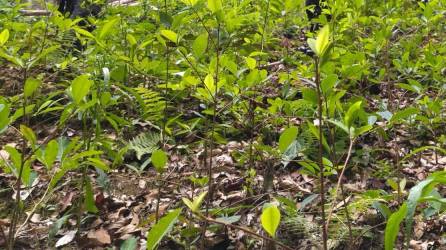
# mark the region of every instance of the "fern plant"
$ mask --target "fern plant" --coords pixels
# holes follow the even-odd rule
[[[159,148],[158,144],[161,138],[159,134],[152,132],[145,132],[147,133],[142,133],[132,139],[128,143],[128,149],[135,152],[135,154],[138,160],[141,161],[143,160],[145,155],[151,154]],[[147,166],[151,162],[151,158],[147,157],[142,164],[138,167],[130,164],[126,164],[126,166],[140,174]]]
[[[139,96],[136,97],[142,109],[143,119],[147,120],[156,121],[162,118],[164,110],[166,104],[164,99],[159,92],[142,87],[137,87],[132,89],[135,91],[134,93]]]

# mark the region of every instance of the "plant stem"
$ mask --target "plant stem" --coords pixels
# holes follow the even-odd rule
[[[315,81],[316,85],[318,101],[318,112],[319,132],[318,163],[320,170],[320,187],[321,207],[320,205],[322,219],[321,220],[322,235],[323,245],[323,250],[327,250],[328,248],[327,244],[328,240],[326,221],[325,214],[325,193],[324,176],[323,153],[323,142],[322,144],[323,132],[322,122],[323,114],[323,107],[321,90],[320,86],[321,82],[320,75],[319,60],[316,56],[315,61],[315,71],[316,77]]]
[[[155,215],[156,222],[158,222],[159,218],[159,211],[161,195],[161,189],[162,173],[159,173],[158,176],[158,181],[156,182],[157,188],[156,208]]]
[[[15,237],[15,228],[21,213],[21,189],[23,170],[26,161],[25,156],[25,152],[27,143],[24,138],[21,145],[21,162],[16,184],[16,194],[15,199],[16,201],[9,230],[8,244],[7,245],[10,250],[14,249]],[[28,125],[28,121],[26,112],[27,100],[26,96],[23,101],[22,110],[23,108],[23,118],[24,124]],[[22,68],[22,81],[24,87],[26,82],[27,76],[27,67]]]
[[[334,201],[336,201],[337,195],[342,184],[342,180],[345,172],[345,170],[351,157],[352,150],[354,143],[354,139],[350,139],[350,142],[348,150],[347,156],[342,167],[342,169],[340,175],[339,175],[335,191],[334,196]],[[333,212],[335,206],[335,202],[333,202],[329,212],[326,224],[326,228],[328,229]]]

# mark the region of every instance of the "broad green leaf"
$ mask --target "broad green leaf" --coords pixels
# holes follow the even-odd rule
[[[308,38],[307,42],[309,46],[318,57],[323,57],[328,48],[330,44],[330,39],[329,41],[330,32],[328,24],[319,31],[317,36],[316,39]]]
[[[367,125],[357,128],[355,128],[354,133],[354,137],[357,137],[371,130],[374,127],[371,125]]]
[[[169,233],[173,227],[173,226],[176,222],[181,212],[181,209],[177,209],[171,212],[170,212],[165,216],[158,221],[151,229],[148,233],[147,238],[147,250],[151,250],[155,249],[165,235]]]
[[[208,33],[204,33],[200,35],[194,40],[192,47],[194,53],[197,58],[201,57],[206,51],[208,44]]]
[[[216,88],[215,84],[214,79],[211,74],[208,74],[205,78],[204,83],[208,91],[209,91],[212,96],[214,96],[216,89]]]
[[[326,95],[333,89],[336,84],[336,83],[338,80],[338,76],[335,74],[329,74],[323,81],[322,79],[321,86],[321,90],[324,95]]]
[[[419,109],[418,109],[414,107],[409,107],[405,109],[397,112],[391,117],[390,122],[395,123],[399,122],[403,122],[408,118],[411,116],[419,113]]]
[[[51,169],[57,157],[59,150],[59,145],[56,140],[52,139],[54,140],[49,141],[45,149],[44,154],[44,162],[45,166],[49,169]]]
[[[103,170],[101,171],[106,171],[106,172],[110,170],[109,168],[101,159],[97,158],[88,158],[88,163],[97,168]]]
[[[348,134],[350,133],[349,128],[341,121],[330,119],[328,121],[344,131]]]
[[[391,215],[388,220],[386,225],[385,232],[385,250],[393,250],[396,238],[400,229],[400,224],[405,217],[407,212],[407,205],[405,202],[400,208],[400,209]]]
[[[246,65],[247,63],[248,68],[252,70],[256,68],[257,61],[253,58],[249,57],[245,57]]]
[[[26,97],[30,97],[37,89],[40,86],[41,82],[40,80],[33,78],[28,78],[25,83],[24,88],[24,96]]]
[[[78,160],[83,158],[86,157],[97,155],[99,155],[103,153],[102,151],[93,150],[90,150],[86,151],[79,153],[76,154],[71,157],[72,160]]]
[[[430,177],[425,180],[418,183],[418,184],[411,188],[407,199],[407,215],[405,223],[405,230],[406,242],[409,242],[411,237],[413,218],[415,214],[416,208],[425,188],[430,185],[434,182],[434,178]]]
[[[91,87],[93,83],[89,78],[88,75],[80,75],[73,80],[71,86],[71,91],[72,97],[76,104],[80,104],[85,96],[88,94]]]
[[[167,163],[168,159],[168,158],[165,152],[164,151],[159,149],[159,150],[154,151],[151,156],[151,161],[158,173],[162,173]]]
[[[317,50],[316,47],[316,40],[313,38],[308,38],[307,41],[308,45],[313,52],[317,54],[316,51]]]
[[[284,153],[288,148],[293,141],[296,140],[298,133],[298,128],[294,126],[287,128],[281,135],[279,139],[279,149],[281,153]]]
[[[8,41],[9,37],[9,31],[8,29],[4,29],[0,34],[0,46],[2,46]]]
[[[92,186],[89,178],[88,176],[85,180],[84,185],[84,192],[85,190],[84,197],[84,206],[86,210],[87,211],[91,213],[96,213],[99,211],[95,204],[95,200]]]
[[[108,35],[114,26],[119,20],[119,18],[115,18],[111,20],[110,20],[102,26],[102,27],[99,34],[99,39],[103,39],[104,37]]]
[[[88,31],[84,29],[77,27],[72,28],[79,34],[92,39],[95,39],[95,37]]]
[[[21,179],[24,184],[29,187],[31,186],[33,181],[35,177],[35,174],[34,177],[32,175],[31,162],[30,160],[26,160],[22,167],[23,167]],[[20,167],[19,170],[20,172]]]
[[[344,123],[348,128],[352,127],[354,118],[356,117],[358,110],[360,110],[362,103],[362,101],[358,101],[350,106],[344,117]]]
[[[20,131],[23,137],[34,147],[35,144],[37,140],[37,138],[33,130],[30,128],[22,124],[20,126]]]
[[[15,170],[17,170],[20,168],[22,161],[21,154],[16,148],[7,145],[6,147],[5,145],[5,151],[7,151],[9,155],[10,159]],[[19,173],[15,172],[16,176]]]
[[[270,205],[263,209],[263,211],[261,217],[261,222],[262,226],[266,232],[268,232],[269,235],[274,238],[276,234],[277,229],[280,223],[281,217],[280,211],[277,206],[273,205]]]
[[[9,124],[10,120],[9,121],[9,116],[10,112],[9,105],[3,104],[0,103],[0,133],[2,133],[6,128]]]
[[[220,0],[208,0],[208,5],[209,11],[210,9],[212,13],[215,13],[221,10],[222,10],[222,1]]]
[[[163,36],[172,42],[176,44],[178,41],[178,36],[174,31],[170,30],[161,30],[161,35]]]

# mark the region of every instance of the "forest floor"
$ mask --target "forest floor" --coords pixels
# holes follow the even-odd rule
[[[161,197],[159,208],[161,214],[180,203],[182,197],[194,197],[204,189],[192,185],[190,178],[207,171],[203,166],[204,148],[193,143],[197,139],[192,136],[185,139],[187,147],[180,148],[168,144],[166,149],[171,156],[167,170],[161,182],[153,168],[137,173],[124,166],[115,169],[108,173],[108,177],[100,176],[94,171],[89,172],[94,182],[95,203],[99,211],[99,215],[86,215],[83,219],[82,228],[77,228],[76,210],[80,203],[79,173],[71,173],[65,176],[48,200],[40,201],[48,185],[50,178],[42,166],[37,164],[32,166],[39,176],[31,188],[23,191],[26,207],[31,208],[38,204],[42,206],[29,215],[30,209],[25,210],[29,217],[18,233],[17,244],[22,249],[46,249],[48,245],[55,244],[66,249],[102,248],[120,245],[123,241],[134,235],[143,247],[148,227],[155,219],[154,215],[157,196]],[[236,165],[232,156],[234,152],[247,150],[248,140],[230,142],[215,149],[212,156],[215,191],[211,207],[221,210],[239,208],[239,223],[260,233],[261,229],[258,220],[262,206],[270,197],[287,197],[298,198],[297,207],[301,207],[302,216],[301,221],[288,221],[281,224],[279,239],[291,246],[299,246],[295,249],[309,249],[320,240],[316,214],[307,211],[317,211],[318,198],[314,196],[318,189],[318,182],[314,179],[302,174],[296,166],[273,166],[273,184],[269,187],[264,184],[269,175],[266,169],[262,169],[264,164],[257,164],[255,176],[246,176],[246,167]],[[389,192],[396,192],[388,187],[386,173],[378,169],[365,156],[358,161],[364,163],[350,168],[345,177],[348,182],[344,187],[349,195],[335,207],[341,208],[344,202],[349,202],[368,190],[385,190]],[[355,245],[360,249],[382,249],[383,235],[385,220],[375,209],[361,208],[351,216],[353,228],[359,228],[355,236]],[[410,242],[413,249],[446,249],[445,239],[440,235],[446,231],[446,215],[438,220],[416,220],[414,239]],[[230,228],[226,230],[210,231],[206,234],[209,249],[259,249],[261,242],[252,240],[245,232]],[[433,154],[425,154],[400,168],[406,179],[406,190],[427,177],[431,172],[446,169],[446,157],[437,157]],[[9,216],[13,208],[15,178],[0,171],[0,219],[0,226],[5,230],[9,224]],[[393,140],[385,142],[387,148],[398,148],[403,151],[425,143],[411,136],[405,127],[399,127]],[[0,70],[1,95],[7,95],[21,87],[16,71],[3,65]],[[31,121],[32,127],[43,141],[56,129],[50,119],[49,121]],[[16,145],[21,143],[18,132],[10,128],[0,139],[0,145]],[[64,214],[72,214],[67,218],[68,226],[56,232],[49,232],[49,226]],[[355,150],[371,148],[382,142],[377,137],[366,138],[356,145]],[[345,249],[348,242],[341,237],[330,241],[334,249]],[[399,98],[398,102],[404,105],[410,105],[411,99],[402,93],[394,92],[393,96]],[[164,249],[182,249],[173,237],[163,244]],[[380,162],[392,162],[395,157],[395,152],[381,153]],[[73,124],[64,134],[68,137],[79,136],[78,125]],[[50,85],[55,79],[51,72],[40,71],[48,77],[48,92],[55,87]],[[334,223],[330,231],[342,231],[343,226]],[[124,164],[129,164],[136,159],[130,155]],[[110,129],[107,136],[113,139],[116,135]],[[4,246],[5,240],[0,233],[0,247]],[[0,156],[8,158],[7,152],[1,149]],[[26,216],[22,216],[20,223],[24,222]],[[140,123],[142,131],[145,125]],[[333,178],[332,185],[337,182]]]

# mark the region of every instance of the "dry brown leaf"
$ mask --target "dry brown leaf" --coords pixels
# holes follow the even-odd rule
[[[99,229],[94,231],[90,231],[87,236],[87,237],[90,241],[91,244],[95,246],[99,246],[106,245],[111,243],[111,239],[109,234],[105,229],[101,228]]]

